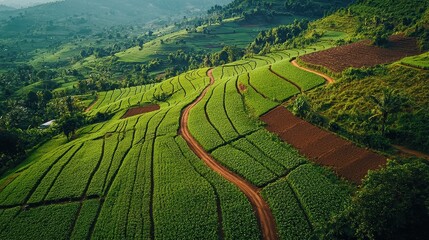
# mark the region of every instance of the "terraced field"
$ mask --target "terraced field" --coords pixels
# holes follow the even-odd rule
[[[131,238],[162,239],[301,239],[311,235],[316,226],[328,220],[331,214],[341,210],[344,202],[349,200],[348,188],[329,171],[314,165],[292,148],[267,131],[258,119],[262,115],[298,93],[318,86],[324,82],[323,78],[304,72],[290,64],[290,59],[305,52],[291,50],[263,56],[257,56],[213,69],[213,82],[207,75],[209,69],[195,70],[156,84],[129,88],[100,93],[97,101],[88,114],[92,115],[98,112],[108,112],[114,114],[112,120],[88,126],[79,130],[80,137],[49,152],[0,182],[0,239],[127,239]],[[227,171],[246,182],[272,214],[274,223],[265,223],[252,197],[235,182],[230,182],[210,168],[206,162],[202,161],[179,131],[187,106],[189,110],[186,123],[190,134],[201,146],[200,150]],[[161,107],[154,111],[122,118],[127,109],[155,102]],[[164,93],[170,96],[164,101],[155,101],[153,97]],[[274,230],[270,235],[265,231],[266,227]]]

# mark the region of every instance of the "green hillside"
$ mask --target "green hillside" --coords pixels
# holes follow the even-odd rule
[[[0,16],[0,154],[0,239],[274,239],[426,239],[429,220],[429,165],[427,161],[429,149],[429,81],[427,44],[429,1],[360,0],[356,1],[294,0],[217,0],[110,1],[67,0],[22,10],[8,11]],[[334,75],[324,67],[324,59],[318,59],[320,65],[306,64],[301,56],[342,50],[338,46],[355,46],[358,41],[370,39],[360,45],[387,50],[390,44],[380,44],[393,34],[415,38],[410,41],[420,55],[409,56],[396,62],[362,68],[349,68]],[[358,55],[359,47],[353,50],[335,60],[345,62]]]
[[[37,238],[157,238],[164,239],[193,238],[217,239],[220,234],[229,239],[260,239],[257,222],[251,207],[241,192],[235,187],[207,168],[190,150],[178,132],[181,110],[196,98],[208,84],[207,68],[186,73],[152,86],[145,86],[102,93],[90,113],[105,112],[116,113],[112,120],[82,128],[77,134],[81,137],[55,148],[55,141],[46,143],[36,152],[38,159],[28,163],[3,180],[0,196],[0,208],[2,212],[2,238],[12,239],[24,237]],[[191,112],[189,126],[191,133],[222,164],[262,189],[269,203],[274,206],[274,215],[279,222],[279,231],[282,237],[311,236],[313,227],[328,220],[331,213],[341,210],[341,203],[348,200],[349,191],[328,171],[313,165],[289,146],[280,142],[263,128],[247,109],[258,109],[262,113],[279,104],[271,99],[285,100],[298,93],[293,86],[268,72],[268,64],[275,64],[275,68],[288,65],[288,60],[296,55],[297,51],[285,51],[263,57],[251,58],[214,69],[215,82],[204,99]],[[153,101],[153,96],[163,92],[173,94],[164,102],[160,102],[161,110],[124,119],[118,119],[131,106]],[[302,84],[303,88],[308,89],[319,85],[324,81],[315,76],[309,76],[312,80]],[[271,97],[262,105],[258,103],[261,94]],[[249,87],[245,93],[237,91],[237,86],[242,84]],[[300,228],[288,223],[295,220],[303,224]],[[291,79],[299,81],[298,75],[290,75]],[[282,205],[286,197],[291,205]],[[271,76],[265,79],[257,76],[261,74]],[[282,215],[286,211],[292,210],[294,214]],[[275,85],[282,87],[275,89],[268,88]],[[330,189],[321,195],[321,189]],[[291,71],[300,72],[289,65]],[[42,226],[47,231],[37,231]],[[254,93],[249,84],[256,87]],[[305,178],[311,175],[311,183]],[[251,78],[246,80],[248,73]]]

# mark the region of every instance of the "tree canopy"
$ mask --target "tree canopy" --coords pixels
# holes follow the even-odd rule
[[[330,223],[322,230],[321,239],[426,239],[429,234],[429,190],[429,164],[422,160],[409,160],[405,161],[389,161],[386,167],[378,171],[370,172],[344,212],[339,215],[334,217]]]

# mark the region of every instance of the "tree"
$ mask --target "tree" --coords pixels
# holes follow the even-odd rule
[[[381,122],[381,133],[384,137],[386,130],[386,126],[388,119],[390,116],[399,112],[406,106],[407,99],[401,95],[398,91],[390,88],[384,88],[380,97],[372,95],[367,98],[374,104],[374,115],[370,118],[380,118]]]
[[[32,109],[36,109],[38,105],[39,99],[39,98],[36,92],[32,91],[30,91],[29,93],[28,91],[26,102],[26,106]]]
[[[0,128],[0,153],[7,154],[16,154],[21,153],[24,151],[22,142],[18,135],[19,134],[14,133],[11,131],[4,129]]]
[[[350,204],[344,212],[335,217],[321,230],[320,239],[426,239],[429,234],[429,190],[429,166],[427,162],[418,160],[409,160],[405,162],[395,161],[389,161],[386,167],[378,171],[371,171],[365,179],[361,188],[357,191]]]
[[[312,109],[308,99],[305,95],[299,95],[295,100],[292,106],[292,112],[296,115],[300,117],[306,117],[311,113]]]
[[[79,113],[76,113],[78,114],[64,116],[60,121],[59,124],[60,128],[62,131],[66,136],[68,140],[71,140],[72,138],[75,134],[76,130],[85,124],[85,118],[83,114]]]
[[[385,47],[389,43],[388,36],[387,34],[380,33],[376,33],[374,36],[373,41],[373,45],[381,47]]]

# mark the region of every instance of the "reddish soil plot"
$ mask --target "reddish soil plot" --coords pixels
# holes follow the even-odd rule
[[[401,35],[394,35],[389,38],[389,43],[386,48],[374,46],[370,44],[370,40],[366,40],[351,44],[305,55],[300,58],[303,61],[310,64],[315,65],[323,66],[334,72],[341,72],[350,67],[356,68],[369,67],[381,64],[385,64],[394,62],[408,56],[417,55],[421,53],[417,45],[417,40],[414,38],[405,37]]]
[[[363,178],[369,170],[378,169],[386,163],[386,158],[368,150],[358,147],[350,142],[339,137],[327,131],[321,129],[295,116],[284,107],[280,106],[260,118],[267,124],[267,129],[272,132],[277,133],[281,139],[298,149],[300,153],[307,157],[318,164],[331,167],[341,176],[360,185]]]
[[[142,107],[137,107],[129,109],[122,117],[121,119],[123,119],[127,118],[141,114],[155,111],[160,109],[160,106],[158,105],[152,104],[154,105],[149,105]]]

